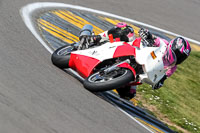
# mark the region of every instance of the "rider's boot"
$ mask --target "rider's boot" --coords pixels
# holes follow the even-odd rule
[[[127,100],[130,100],[136,96],[136,86],[130,86],[126,85],[126,86],[121,87],[117,89],[117,91],[120,97]]]

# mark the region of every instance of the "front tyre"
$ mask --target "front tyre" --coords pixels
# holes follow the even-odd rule
[[[74,47],[73,44],[69,45],[67,45],[69,44],[65,45],[59,48],[54,51],[51,57],[52,63],[56,66],[62,69],[70,67],[69,66],[70,54]]]
[[[121,86],[125,85],[131,81],[135,80],[134,79],[134,76],[132,72],[130,70],[123,68],[119,68],[121,69],[115,70],[110,72],[105,74],[106,73],[97,72],[91,75],[87,78],[85,79],[83,83],[84,87],[90,91],[94,92],[98,92],[110,90],[121,87]]]

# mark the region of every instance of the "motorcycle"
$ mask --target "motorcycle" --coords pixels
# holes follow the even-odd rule
[[[66,68],[70,68],[76,71],[79,75],[85,79],[83,82],[84,87],[90,91],[94,92],[105,91],[115,89],[123,86],[129,84],[136,85],[140,84],[145,83],[155,86],[165,74],[165,72],[175,64],[175,59],[172,63],[165,57],[167,49],[167,47],[161,39],[160,47],[150,47],[147,40],[139,38],[135,39],[132,45],[125,42],[119,41],[114,41],[111,35],[110,41],[104,42],[98,45],[92,44],[89,38],[93,33],[93,27],[90,25],[85,25],[82,29],[79,37],[80,41],[72,44],[63,46],[54,51],[51,58],[54,65],[62,69]],[[174,53],[171,54],[175,58]]]

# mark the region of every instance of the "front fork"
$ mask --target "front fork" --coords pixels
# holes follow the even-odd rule
[[[123,68],[127,68],[127,69],[131,70],[135,77],[136,79],[136,72],[134,68],[132,67],[131,67],[130,63],[131,63],[129,59],[127,59],[114,65],[110,67],[105,69],[106,70],[103,70],[104,73],[108,73],[114,70],[115,70],[120,67]]]

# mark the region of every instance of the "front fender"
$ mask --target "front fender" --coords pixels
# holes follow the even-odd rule
[[[134,68],[130,66],[127,62],[125,62],[117,66],[122,68],[126,68],[130,70],[131,70],[134,75],[135,79],[136,77],[136,72]]]

